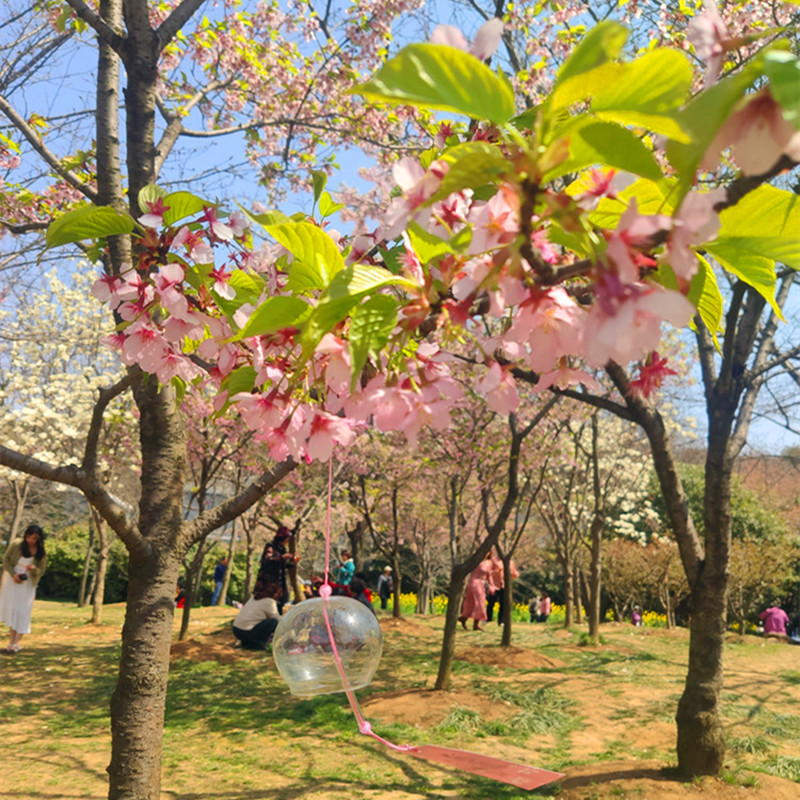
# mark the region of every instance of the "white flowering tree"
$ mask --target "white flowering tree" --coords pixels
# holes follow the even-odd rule
[[[136,501],[136,473],[140,462],[134,441],[136,422],[133,408],[117,399],[118,389],[129,382],[117,358],[99,343],[107,324],[105,314],[86,298],[92,280],[88,271],[77,271],[62,278],[54,267],[45,276],[39,290],[23,286],[11,288],[0,307],[0,360],[3,377],[0,387],[0,435],[7,446],[32,458],[54,463],[81,465],[87,438],[94,440],[97,468],[104,486],[132,510]],[[93,523],[98,534],[95,589],[92,616],[93,622],[100,623],[110,538],[105,520],[97,514]],[[25,474],[4,469],[7,481],[18,498],[14,519],[21,519],[29,477]],[[106,404],[104,416],[96,415],[97,402]]]

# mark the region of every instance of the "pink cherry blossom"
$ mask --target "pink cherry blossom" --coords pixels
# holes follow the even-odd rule
[[[145,203],[148,209],[147,213],[138,218],[139,223],[146,227],[153,229],[160,229],[163,225],[163,218],[165,213],[170,207],[165,205],[163,197],[159,197],[154,201],[149,201]]]
[[[713,207],[725,197],[725,190],[720,188],[710,192],[691,192],[687,194],[673,220],[673,228],[667,241],[665,258],[679,279],[689,281],[698,270],[697,254],[690,248],[710,241],[716,238],[720,225],[719,218]]]
[[[274,392],[268,395],[245,393],[236,393],[231,399],[248,427],[256,432],[267,428],[278,427],[283,422],[285,414],[285,406],[281,403],[276,405]]]
[[[470,46],[460,30],[454,26],[448,25],[438,25],[430,37],[430,42],[434,44],[451,46],[469,52],[481,61],[488,59],[494,54],[501,40],[504,25],[501,19],[495,17],[483,24],[476,34],[474,43]]]
[[[353,442],[355,436],[352,421],[338,417],[321,410],[317,410],[310,419],[308,423],[308,437],[305,452],[310,459],[326,461],[330,459],[334,446],[338,444],[347,447]]]
[[[705,83],[709,84],[716,80],[721,70],[731,37],[714,0],[704,0],[704,10],[692,19],[687,27],[687,39],[694,47],[699,58],[706,62]]]
[[[488,406],[498,414],[506,415],[516,411],[519,405],[519,398],[514,377],[510,372],[495,361],[489,367],[476,386],[478,393],[486,398]]]
[[[701,168],[707,170],[716,169],[722,151],[731,146],[733,157],[744,175],[760,175],[771,169],[784,154],[796,161],[800,161],[800,133],[784,116],[782,107],[774,100],[768,87],[746,98],[740,108],[731,115],[722,126],[703,157]]]
[[[590,391],[600,391],[600,387],[594,377],[584,370],[570,367],[569,361],[566,357],[559,360],[559,366],[554,370],[541,374],[538,381],[533,388],[535,392],[542,392],[554,386],[564,389],[581,384]]]
[[[611,359],[623,365],[639,359],[643,354],[657,349],[660,342],[662,321],[667,321],[677,327],[683,327],[689,322],[695,312],[694,306],[680,293],[653,285],[641,284],[633,287],[634,291],[619,300],[612,314],[601,302],[593,305],[588,312],[584,335],[584,350],[586,361],[591,366],[600,368]]]

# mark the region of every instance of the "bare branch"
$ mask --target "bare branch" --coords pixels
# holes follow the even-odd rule
[[[36,132],[18,113],[2,94],[0,96],[0,110],[23,136],[42,159],[59,175],[72,186],[94,203],[97,199],[97,194],[95,190],[83,181],[72,171],[64,168],[57,156],[46,147]]]
[[[251,507],[298,465],[291,457],[264,472],[237,495],[202,513],[194,519],[183,524],[181,532],[181,538],[187,548],[200,541],[211,532],[225,525]]]
[[[120,34],[112,29],[103,19],[103,18],[81,0],[66,0],[69,5],[78,15],[83,20],[96,32],[100,41],[111,46],[116,52],[120,51],[124,39]]]
[[[104,518],[130,551],[143,546],[144,540],[136,527],[129,519],[125,510],[99,482],[76,465],[55,466],[30,456],[24,455],[4,446],[0,445],[0,464],[28,475],[79,489],[91,504]]]

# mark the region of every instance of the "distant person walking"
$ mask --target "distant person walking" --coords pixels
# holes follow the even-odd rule
[[[393,589],[392,568],[387,565],[378,579],[376,590],[381,602],[381,609],[387,610],[388,600],[392,593]]]
[[[764,636],[788,636],[787,631],[787,626],[789,622],[789,617],[783,609],[774,605],[762,612],[759,617],[764,623]]]
[[[3,582],[0,594],[0,620],[10,628],[10,642],[2,652],[9,654],[17,653],[21,648],[20,642],[23,635],[30,633],[31,616],[36,592],[36,587],[45,570],[47,559],[44,546],[44,532],[39,525],[29,525],[22,539],[9,545],[3,559]]]
[[[216,565],[213,578],[214,582],[214,590],[212,595],[211,606],[217,606],[219,599],[227,572],[229,559],[226,555]]]
[[[491,554],[489,551],[484,559],[473,571],[469,577],[459,620],[463,627],[467,630],[466,619],[473,619],[473,630],[485,630],[481,623],[487,619],[486,602],[486,583],[489,582],[489,590],[494,592],[494,586],[490,582],[492,567]]]

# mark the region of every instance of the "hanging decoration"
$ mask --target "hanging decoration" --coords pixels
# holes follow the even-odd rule
[[[303,696],[342,692],[346,694],[361,733],[371,737],[394,751],[530,790],[559,779],[563,774],[472,752],[432,745],[397,745],[376,734],[362,713],[354,692],[370,683],[382,655],[382,634],[376,617],[363,604],[352,598],[333,595],[329,579],[330,555],[330,526],[333,458],[329,462],[327,514],[325,536],[325,569],[319,597],[303,601],[292,608],[282,617],[274,634],[272,649],[277,668],[293,694]]]

